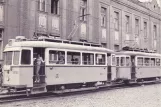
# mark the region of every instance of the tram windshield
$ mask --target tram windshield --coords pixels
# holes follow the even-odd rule
[[[13,65],[18,65],[19,63],[20,51],[14,51],[13,54]]]
[[[7,65],[11,65],[12,63],[12,56],[13,52],[11,51],[7,51],[9,52],[5,52],[4,55],[4,64]]]
[[[20,51],[7,51],[9,52],[5,52],[4,55],[4,64],[7,65],[12,65],[12,61],[13,59],[13,65],[18,65],[19,63]],[[12,57],[13,57],[14,58],[12,58]]]
[[[7,65],[19,65],[20,57],[21,56],[21,63],[20,64],[24,65],[28,64],[27,65],[31,64],[31,51],[29,50],[22,50],[22,51],[20,56],[20,51],[12,51],[4,52],[4,64]]]

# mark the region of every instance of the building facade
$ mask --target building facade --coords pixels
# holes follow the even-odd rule
[[[129,46],[142,48],[146,48],[150,50],[154,50],[161,53],[161,10],[156,1],[157,0],[153,0],[150,2],[146,2],[142,3],[137,0],[0,0],[0,60],[3,60],[2,52],[4,47],[7,43],[9,39],[15,38],[17,36],[24,36],[27,38],[32,38],[36,36],[48,37],[55,38],[67,39],[75,41],[84,41],[103,44],[101,46],[115,50],[119,50],[125,46]]]

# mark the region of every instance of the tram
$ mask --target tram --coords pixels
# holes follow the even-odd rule
[[[9,91],[13,91],[26,90],[26,92],[31,94],[45,92],[50,92],[48,91],[56,92],[62,90],[81,89],[83,87],[87,88],[92,87],[96,87],[99,85],[104,85],[116,79],[115,59],[115,55],[113,51],[109,49],[104,48],[97,44],[88,43],[71,41],[65,40],[60,40],[45,38],[33,40],[29,40],[19,35],[16,39],[11,39],[7,45],[4,50],[4,55],[3,80],[3,87],[7,88]],[[37,76],[36,71],[38,66],[35,63],[37,56],[41,57],[44,62],[40,64],[39,75],[39,81],[36,80]]]
[[[161,58],[161,54],[145,52],[133,51],[134,50],[130,51],[123,51],[117,52],[116,59],[116,77],[119,82],[119,80],[127,84],[132,83],[139,83],[150,82],[157,81],[161,80],[161,63],[160,65]]]

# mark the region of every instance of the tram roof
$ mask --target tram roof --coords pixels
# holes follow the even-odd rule
[[[36,47],[49,48],[64,49],[78,50],[89,51],[97,51],[113,53],[115,52],[113,50],[101,47],[99,47],[86,46],[80,45],[71,44],[63,43],[51,42],[43,41],[21,41],[19,42],[13,42],[11,46],[8,45],[10,44],[7,44],[4,51],[11,51],[11,49],[12,47],[12,50],[17,49],[19,49],[19,47]]]
[[[146,56],[157,57],[161,57],[161,54],[157,53],[148,53],[142,52],[128,51],[119,51],[121,52],[117,52],[116,55],[128,55],[141,56]]]

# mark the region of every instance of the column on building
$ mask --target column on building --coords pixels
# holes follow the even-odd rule
[[[144,20],[143,25],[143,39],[144,45],[144,49],[148,49],[148,24],[146,20]]]
[[[140,18],[139,17],[135,17],[135,32],[134,36],[136,37],[134,37],[135,43],[135,48],[139,48],[140,44]]]
[[[103,6],[99,7],[101,8],[101,37],[100,37],[101,39],[101,43],[103,47],[107,47],[107,23],[108,25],[107,18],[107,7]]]
[[[3,56],[3,41],[4,27],[4,2],[1,2],[0,5],[0,64],[2,62]]]
[[[122,47],[127,47],[125,46],[132,47],[133,46],[132,33],[132,19],[131,21],[132,18],[130,13],[124,11],[124,13],[122,17],[123,17],[123,23],[124,21],[123,26],[123,30],[122,28],[123,32],[122,30],[123,33],[122,36],[123,34],[122,39]]]
[[[118,11],[114,11],[114,24],[113,22],[114,26],[114,50],[116,51],[120,50],[120,12]]]

